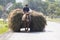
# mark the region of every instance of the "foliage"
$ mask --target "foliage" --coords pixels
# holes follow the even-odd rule
[[[31,0],[27,2],[29,3],[28,4],[30,8],[37,11],[41,11],[41,12],[45,13],[48,5],[47,3],[40,0],[36,1],[37,0]]]
[[[7,22],[5,23],[1,18],[0,21],[0,34],[5,33],[7,30],[8,32],[8,26]]]
[[[60,15],[60,0],[48,0],[44,1],[40,0],[24,0],[24,3],[23,4],[28,4],[31,9],[36,11],[44,13],[44,14],[49,16],[50,15],[54,16],[55,15],[58,15],[56,16]],[[19,3],[15,3],[15,0],[0,0],[0,5],[6,5],[7,3],[12,2],[13,4],[13,5],[10,9],[8,13],[12,10],[18,8],[23,8],[22,2],[21,4],[21,2]],[[55,14],[53,15],[51,14]]]
[[[0,18],[3,12],[3,7],[4,6],[0,5]]]
[[[56,16],[60,15],[60,1],[58,0],[48,0],[44,1],[40,0],[36,1],[38,0],[25,0],[28,1],[28,4],[30,8],[37,11],[42,12],[46,15],[50,15],[55,14],[52,16],[56,15],[58,15]]]
[[[15,0],[0,0],[0,5],[3,5],[4,6],[10,2],[15,3]]]
[[[47,17],[46,20],[54,22],[56,22],[60,23],[60,18],[55,18],[51,19],[50,17]]]
[[[22,3],[14,3],[12,7],[11,7],[9,11],[13,10],[17,8],[21,8],[19,9],[23,8]]]
[[[2,11],[3,10],[3,6],[1,4],[0,6],[0,11]]]

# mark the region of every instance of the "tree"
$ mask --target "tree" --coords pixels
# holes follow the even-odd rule
[[[19,8],[22,9],[23,7],[22,3],[14,3],[12,7],[10,8],[9,12],[12,10],[17,9],[15,8]]]
[[[28,2],[29,7],[33,10],[40,12],[43,12],[45,15],[47,13],[46,10],[48,6],[48,3],[41,0],[36,1],[38,0],[27,0]]]
[[[0,5],[6,6],[5,5],[10,2],[15,3],[15,0],[0,0]]]
[[[60,8],[59,4],[60,5],[56,0],[54,3],[50,3],[49,1],[48,11],[46,12],[53,14],[51,13],[55,14],[59,14],[57,12]]]
[[[3,12],[3,6],[0,5],[0,19],[1,17],[1,16]]]

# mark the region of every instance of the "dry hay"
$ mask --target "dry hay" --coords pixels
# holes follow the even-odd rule
[[[23,14],[23,13],[22,9],[16,9],[12,11],[9,13],[8,19],[9,27],[9,28],[13,30],[11,31],[18,32],[19,32],[21,27],[22,27],[23,23],[22,25],[22,19],[21,21]],[[31,14],[31,20],[30,27],[30,31],[43,31],[45,27],[46,23],[46,19],[45,19],[43,14],[35,11],[32,11]]]

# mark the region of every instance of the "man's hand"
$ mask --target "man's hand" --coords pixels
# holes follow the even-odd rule
[[[26,14],[29,15],[28,11]]]

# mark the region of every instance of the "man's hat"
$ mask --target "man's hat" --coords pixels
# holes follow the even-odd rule
[[[28,4],[24,5],[27,6],[28,6]]]

